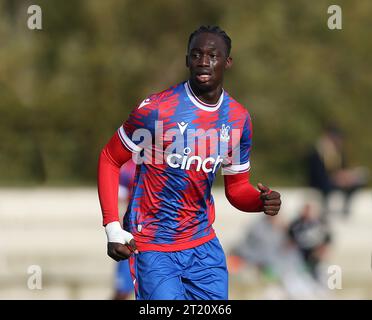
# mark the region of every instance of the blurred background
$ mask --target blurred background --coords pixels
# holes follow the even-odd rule
[[[217,180],[214,190],[217,210],[215,227],[228,257],[230,273],[230,298],[235,299],[300,299],[304,298],[347,299],[372,299],[372,238],[372,201],[369,176],[372,151],[371,135],[372,61],[371,56],[372,4],[369,0],[336,2],[342,9],[342,30],[330,30],[327,25],[329,3],[292,0],[281,3],[273,0],[261,1],[151,1],[113,0],[45,1],[0,0],[0,299],[108,299],[112,298],[115,265],[106,255],[106,242],[95,185],[97,161],[100,150],[125,119],[133,107],[149,95],[187,79],[185,56],[189,34],[203,24],[218,25],[231,36],[234,65],[225,78],[225,89],[249,110],[253,122],[252,181],[265,183],[283,193],[283,210],[274,222],[257,214],[247,215],[238,212],[230,206],[224,196],[221,175]],[[27,25],[29,5],[39,5],[42,10],[42,30],[30,30]],[[42,288],[35,288],[34,275],[39,266],[42,276]]]

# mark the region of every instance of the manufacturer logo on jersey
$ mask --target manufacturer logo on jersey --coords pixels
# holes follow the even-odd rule
[[[219,154],[216,159],[212,157],[205,158],[204,160],[199,156],[194,155],[192,156],[188,156],[191,152],[191,148],[187,147],[183,150],[184,154],[183,156],[179,154],[175,153],[168,155],[166,159],[168,165],[173,168],[179,168],[185,170],[190,170],[190,166],[195,163],[197,172],[201,170],[207,173],[211,172],[214,173],[217,169],[219,164],[222,163],[223,159]]]
[[[230,126],[226,126],[225,124],[222,124],[222,127],[220,131],[220,140],[224,142],[228,142],[230,140],[229,129],[230,131]]]
[[[189,124],[182,121],[181,123],[177,123],[181,133],[183,135],[184,132],[188,125]]]
[[[138,108],[139,109],[145,106],[146,105],[150,104],[150,98],[148,98],[143,101],[141,103]]]

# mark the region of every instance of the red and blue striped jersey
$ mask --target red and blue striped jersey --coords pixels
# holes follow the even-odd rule
[[[234,174],[248,171],[250,167],[250,155],[252,132],[251,121],[248,111],[224,90],[217,103],[212,105],[204,103],[195,96],[188,82],[183,82],[164,91],[150,96],[134,109],[127,120],[118,130],[118,134],[124,146],[134,153],[134,159],[137,163],[136,174],[132,196],[124,220],[124,229],[133,234],[139,250],[176,251],[195,247],[215,237],[215,233],[212,225],[215,218],[214,201],[211,192],[212,185],[218,170],[221,166],[223,174]]]

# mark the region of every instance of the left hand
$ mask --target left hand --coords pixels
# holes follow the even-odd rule
[[[261,193],[260,197],[263,202],[263,210],[265,214],[272,216],[277,215],[280,209],[281,205],[281,200],[280,198],[281,196],[279,192],[272,190],[260,183],[259,182],[257,186]]]

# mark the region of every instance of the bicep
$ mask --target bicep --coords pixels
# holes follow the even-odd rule
[[[117,131],[112,137],[105,147],[104,151],[106,155],[111,161],[115,166],[120,167],[130,159],[132,158],[132,151],[128,148],[125,145],[122,141],[119,136],[119,134]]]

